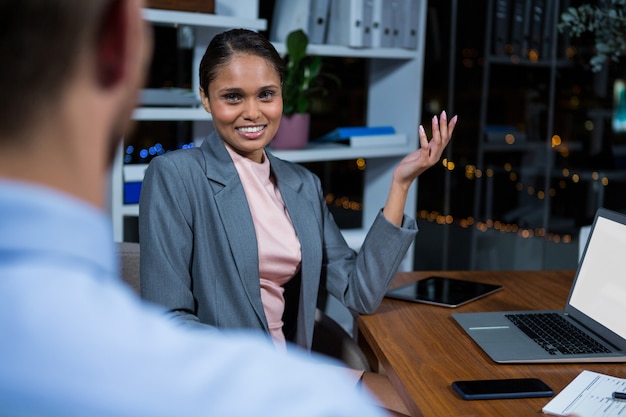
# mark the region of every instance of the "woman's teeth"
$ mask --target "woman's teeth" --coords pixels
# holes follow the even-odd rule
[[[254,127],[241,127],[237,129],[241,131],[241,132],[248,133],[254,133],[259,131],[263,129],[263,126],[256,126]]]

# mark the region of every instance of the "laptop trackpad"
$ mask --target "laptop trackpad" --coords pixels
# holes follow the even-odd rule
[[[486,352],[495,362],[515,359],[532,358],[537,354],[537,358],[544,356],[545,351],[525,336],[521,334],[517,328],[501,326],[503,327],[491,328],[478,327],[469,329],[469,334]]]
[[[470,313],[456,315],[455,319],[459,322],[472,339],[496,362],[504,361],[508,361],[512,359],[538,359],[542,357],[546,354],[545,350],[532,341],[513,324],[501,314],[483,313],[477,313],[482,317],[476,321],[476,317]]]

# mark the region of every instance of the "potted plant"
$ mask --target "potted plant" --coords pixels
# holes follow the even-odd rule
[[[626,19],[625,15],[626,5],[626,0],[599,0],[592,3],[585,3],[575,7],[569,7],[562,13],[558,29],[562,32],[566,32],[575,37],[579,37],[586,33],[593,34],[594,52],[589,61],[593,72],[599,72],[609,60],[616,62],[626,53]]]
[[[338,82],[337,78],[329,74],[321,72],[322,60],[321,56],[311,56],[306,54],[309,41],[308,37],[302,29],[290,32],[286,39],[286,46],[287,52],[285,58],[286,72],[282,87],[283,105],[283,115],[279,129],[271,144],[272,148],[283,149],[297,149],[305,147],[308,142],[310,119],[309,111],[312,98],[316,94],[324,94],[326,91],[321,78],[328,78]]]

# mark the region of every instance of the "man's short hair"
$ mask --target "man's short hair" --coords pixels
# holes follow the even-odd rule
[[[99,29],[99,18],[114,0],[0,0],[0,137],[18,133],[32,122],[34,118],[53,106],[76,68],[77,60],[84,45],[94,42]]]

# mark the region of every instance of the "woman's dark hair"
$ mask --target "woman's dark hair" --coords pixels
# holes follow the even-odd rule
[[[217,73],[220,68],[228,63],[235,54],[245,54],[258,56],[267,60],[275,69],[279,75],[282,84],[285,73],[285,63],[272,44],[262,35],[256,32],[245,29],[233,29],[221,33],[215,36],[210,42],[200,63],[199,71],[200,87],[208,98],[208,85],[217,77]]]

